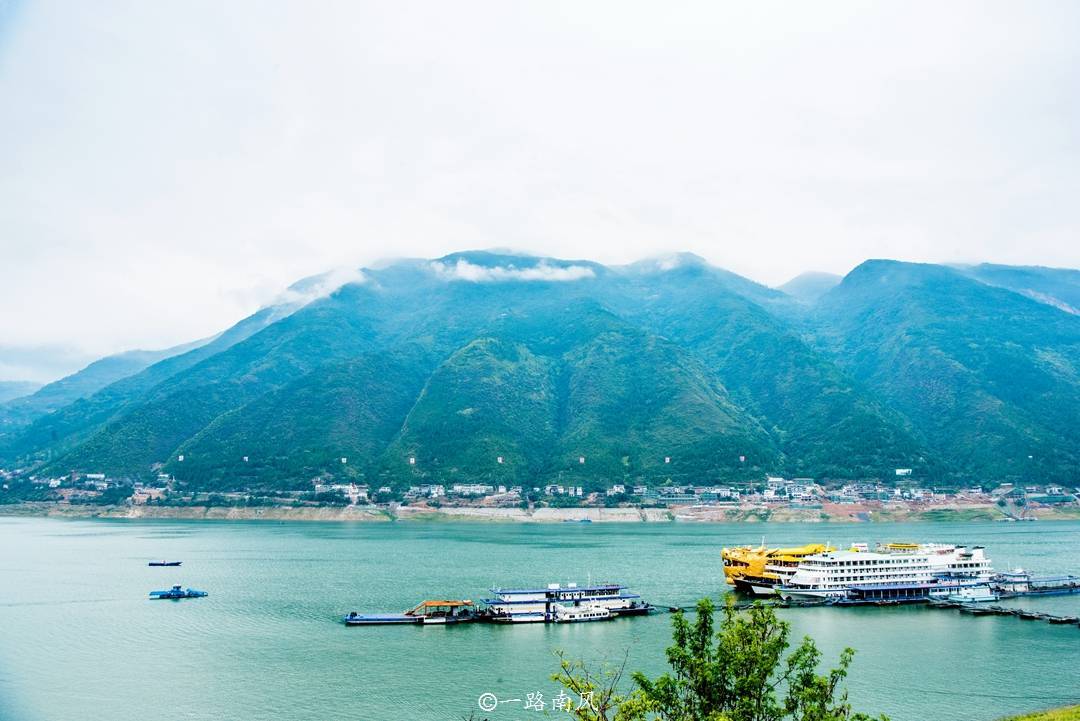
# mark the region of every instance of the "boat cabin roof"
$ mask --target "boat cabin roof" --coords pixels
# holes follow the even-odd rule
[[[579,592],[584,592],[604,590],[608,591],[613,590],[619,590],[625,588],[622,584],[614,583],[597,583],[595,584],[579,586],[575,584],[570,584],[563,586],[559,584],[551,584],[546,588],[535,588],[513,589],[494,587],[489,590],[493,593],[502,595],[511,594],[532,594],[554,592],[558,591]]]

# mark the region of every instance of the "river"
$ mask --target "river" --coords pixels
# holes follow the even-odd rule
[[[0,718],[4,721],[140,721],[155,717],[193,721],[441,720],[468,717],[484,692],[502,699],[554,696],[555,649],[597,663],[627,659],[629,668],[659,674],[670,635],[669,613],[602,623],[565,625],[345,628],[338,620],[348,610],[397,612],[427,597],[485,598],[488,587],[607,580],[621,580],[656,605],[690,604],[698,598],[723,594],[720,547],[762,541],[777,545],[915,540],[983,544],[999,569],[1019,565],[1037,572],[1080,572],[1080,523],[768,524],[544,524],[431,522],[364,523],[123,521],[0,518]],[[901,721],[990,721],[1004,715],[1080,700],[1080,629],[1006,617],[975,617],[919,607],[781,609],[796,639],[812,634],[831,662],[846,645],[857,650],[848,685],[855,708]],[[180,602],[150,602],[146,593],[174,583],[209,591],[209,597]],[[1080,616],[1080,595],[1018,601],[1024,607]],[[544,717],[509,702],[486,716],[493,721]],[[150,559],[183,559],[182,568],[148,568]]]

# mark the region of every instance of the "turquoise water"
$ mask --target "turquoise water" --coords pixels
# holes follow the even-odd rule
[[[1041,572],[1080,572],[1080,523],[827,525],[823,524],[364,524],[78,521],[0,518],[0,717],[3,721],[140,720],[156,716],[188,720],[291,721],[460,719],[476,709],[480,693],[522,699],[538,690],[551,698],[555,648],[595,661],[629,656],[629,667],[657,674],[664,668],[663,651],[669,640],[669,614],[577,625],[344,628],[337,620],[346,611],[400,611],[427,597],[483,598],[489,586],[595,580],[622,580],[655,604],[690,604],[698,597],[723,593],[718,549],[725,545],[759,542],[764,534],[770,544],[902,540],[983,543],[997,566],[1020,565]],[[797,635],[812,634],[831,660],[847,644],[858,649],[849,686],[856,707],[901,721],[989,721],[1002,715],[1080,700],[1080,628],[1010,618],[961,616],[955,612],[905,607],[852,609],[782,609]],[[210,591],[209,598],[178,602],[147,602],[146,592],[175,582]],[[1022,600],[1022,606],[1080,616],[1080,596]],[[544,717],[507,703],[487,716],[494,721]],[[147,568],[147,560],[183,559],[180,569]]]

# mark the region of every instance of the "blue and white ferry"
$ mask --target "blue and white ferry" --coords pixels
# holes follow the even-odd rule
[[[605,608],[611,616],[642,615],[649,613],[653,607],[621,584],[605,583],[582,586],[572,583],[563,586],[555,582],[544,588],[511,589],[497,588],[490,589],[494,597],[483,601],[488,607],[489,619],[498,622],[520,623],[539,622],[555,622],[560,614],[566,615],[566,607]]]

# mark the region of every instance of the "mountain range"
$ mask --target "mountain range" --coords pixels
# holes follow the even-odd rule
[[[812,273],[772,290],[685,253],[621,266],[477,250],[432,260],[410,259],[299,281],[282,302],[261,310],[215,337],[165,351],[112,356],[30,395],[0,403],[0,465],[57,475],[73,470],[139,478],[161,469],[200,489],[309,488],[312,477],[351,479],[398,487],[424,482],[537,485],[553,481],[598,489],[613,482],[696,483],[750,480],[772,473],[821,479],[894,479],[896,468],[911,468],[915,477],[944,486],[1003,480],[1075,481],[1080,465],[1080,273],[1070,270],[989,265],[953,267],[870,259],[844,277]]]

